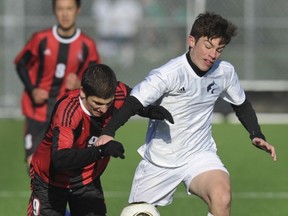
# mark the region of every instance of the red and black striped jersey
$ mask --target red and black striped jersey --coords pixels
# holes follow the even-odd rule
[[[58,99],[66,93],[65,78],[71,73],[76,73],[80,81],[85,68],[92,62],[100,63],[101,60],[96,47],[96,43],[79,29],[77,29],[74,35],[68,38],[64,38],[58,35],[57,30],[57,26],[53,26],[53,27],[33,34],[33,35],[15,59],[15,63],[17,66],[17,71],[25,86],[25,90],[22,97],[22,111],[24,115],[38,121],[48,121],[54,105]],[[49,93],[49,99],[46,104],[39,106],[34,106],[29,93],[34,88],[41,88],[47,90]]]
[[[119,82],[116,90],[114,103],[108,110],[104,117],[92,117],[82,104],[78,90],[71,91],[57,102],[53,111],[50,125],[43,140],[34,153],[31,165],[32,170],[38,174],[44,181],[55,186],[66,188],[73,188],[88,184],[101,175],[105,169],[109,161],[110,157],[103,158],[97,160],[93,154],[94,144],[101,132],[103,127],[114,111],[119,109],[123,104],[126,97],[130,92],[131,89],[123,83]]]

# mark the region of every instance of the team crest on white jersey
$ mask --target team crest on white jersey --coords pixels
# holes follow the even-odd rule
[[[214,94],[215,92],[215,90],[216,92],[218,88],[219,90],[219,86],[214,82],[216,81],[214,81],[208,85],[207,88],[207,92],[211,92],[209,93]]]

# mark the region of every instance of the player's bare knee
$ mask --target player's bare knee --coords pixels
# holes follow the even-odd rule
[[[211,205],[216,206],[220,207],[218,208],[223,208],[225,209],[230,207],[231,201],[231,192],[230,187],[228,188],[223,188],[220,190],[216,191],[211,195],[210,199]]]

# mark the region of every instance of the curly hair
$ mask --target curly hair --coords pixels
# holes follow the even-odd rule
[[[190,35],[194,37],[196,41],[197,42],[200,37],[207,37],[208,39],[221,38],[221,44],[225,44],[226,45],[230,43],[232,37],[236,36],[237,34],[237,27],[229,21],[225,19],[219,15],[209,12],[205,12],[207,13],[202,13],[198,15],[193,25],[191,30]]]

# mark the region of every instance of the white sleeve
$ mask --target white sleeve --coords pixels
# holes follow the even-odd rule
[[[226,101],[232,104],[236,105],[240,105],[244,102],[246,98],[244,90],[241,85],[236,72],[235,71],[233,66],[230,71],[226,74],[227,78],[227,85],[224,92],[221,92],[223,93],[219,96],[222,98]]]
[[[145,107],[153,103],[163,96],[163,95],[167,90],[167,84],[168,80],[166,78],[160,71],[156,70],[152,70],[144,80],[136,85],[131,91],[131,95],[137,98],[141,103],[144,107]]]

